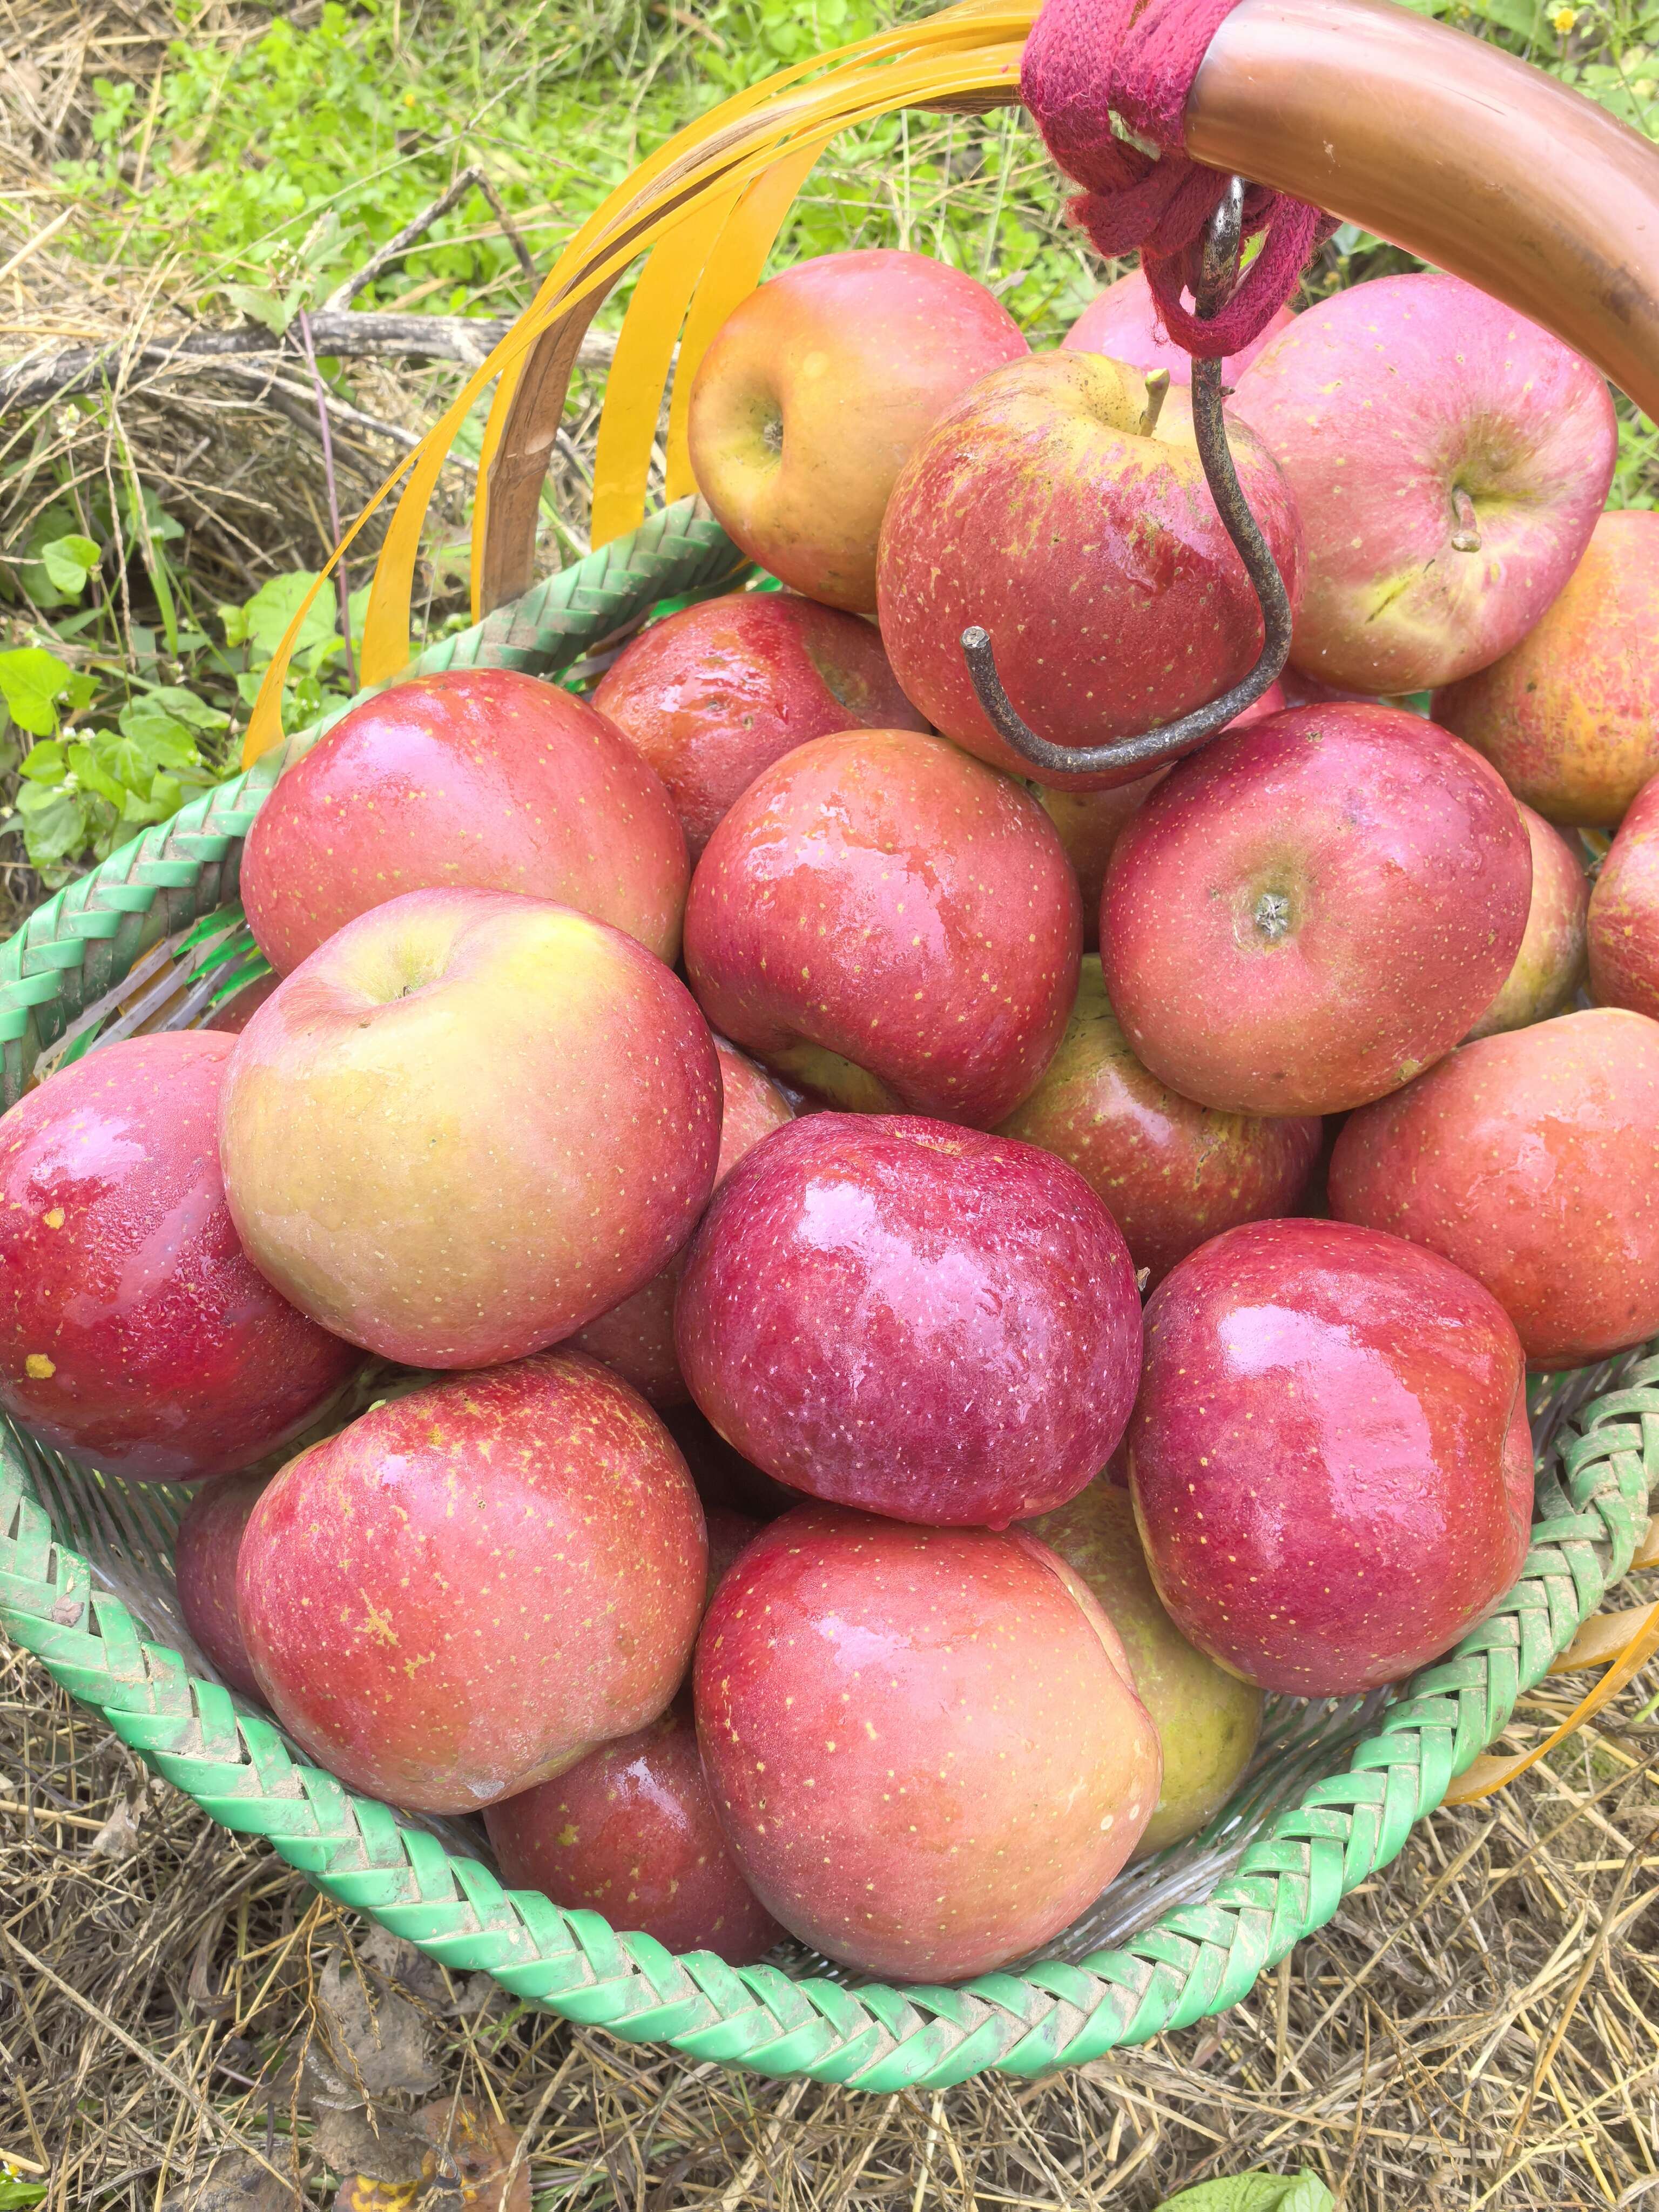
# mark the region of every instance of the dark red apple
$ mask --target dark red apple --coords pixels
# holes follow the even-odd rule
[[[575,1333],[568,1341],[600,1358],[659,1407],[684,1403],[689,1396],[678,1364],[674,1341],[674,1306],[683,1267],[683,1252],[639,1291]],[[714,1039],[722,1083],[722,1118],[715,1188],[732,1168],[762,1137],[792,1117],[793,1109],[780,1087],[722,1038]]]
[[[689,868],[684,841],[666,790],[640,754],[600,713],[567,690],[514,671],[478,668],[410,679],[360,703],[283,774],[248,831],[240,884],[249,925],[266,958],[286,975],[347,922],[400,894],[419,890],[472,888],[517,893],[566,905],[623,930],[671,963],[678,953]]]
[[[908,1979],[946,1982],[993,1969],[1054,1936],[1097,1897],[1133,1850],[1158,1799],[1162,1767],[1155,1729],[1132,1686],[1122,1645],[1085,1583],[1045,1547],[1019,1531],[921,1529],[816,1504],[775,1522],[748,1549],[718,1591],[698,1644],[693,1684],[699,1740],[717,1811],[741,1869],[765,1906],[792,1932],[858,1970]]]
[[[707,1593],[710,1601],[724,1576],[763,1525],[763,1522],[727,1505],[705,1504],[704,1510],[708,1553]]]
[[[1309,1181],[1322,1139],[1322,1122],[1316,1117],[1255,1117],[1224,1113],[1196,1104],[1161,1084],[1135,1057],[1107,999],[1099,960],[1085,956],[1072,1021],[1036,1091],[1000,1126],[999,1133],[1051,1152],[1077,1170],[1106,1206],[1125,1237],[1135,1268],[1147,1268],[1155,1285],[1177,1261],[1212,1236],[1238,1222],[1293,1212]]]
[[[1587,912],[1589,967],[1591,994],[1601,1003],[1659,1018],[1659,779],[1646,784],[1631,804],[1600,871]]]
[[[785,1933],[749,1889],[723,1834],[704,1775],[688,1698],[633,1734],[601,1747],[554,1779],[488,1807],[483,1816],[503,1878],[511,1887],[538,1889],[566,1910],[599,1911],[617,1929],[645,1933],[673,1951],[712,1950],[732,1966],[751,1964],[765,1956]]]
[[[804,1493],[781,1484],[740,1456],[695,1405],[690,1402],[662,1409],[662,1417],[686,1461],[707,1513],[714,1509],[726,1509],[763,1524],[804,1502]]]
[[[1482,1285],[1435,1253],[1347,1223],[1288,1219],[1246,1224],[1214,1239],[1177,1265],[1148,1304],[1146,1368],[1127,1443],[1131,1491],[1158,1594],[1183,1634],[1226,1667],[1265,1688],[1304,1697],[1348,1695],[1399,1679],[1450,1647],[1516,1580],[1527,1552],[1534,1480],[1522,1347],[1503,1310]]]
[[[925,729],[927,725],[900,690],[875,628],[856,616],[782,592],[738,592],[690,606],[647,627],[623,651],[594,690],[593,703],[632,741],[665,785],[695,860],[732,804],[763,769],[800,743],[855,726]]]
[[[873,1112],[902,1109],[985,1126],[997,1121],[1034,1086],[1063,1030],[1076,983],[1082,925],[1077,886],[1054,826],[1028,793],[935,736],[904,732],[849,732],[799,746],[751,784],[719,826],[699,862],[687,911],[685,958],[693,988],[711,1024],[775,1070],[836,1104]]]
[[[1399,1087],[1465,1036],[1508,977],[1528,926],[1531,880],[1530,842],[1515,804],[1494,770],[1468,746],[1419,716],[1383,706],[1339,703],[1297,708],[1224,734],[1166,775],[1127,823],[1110,860],[1102,911],[1102,962],[1110,1000],[1133,1052],[1176,1092],[1220,1110],[1257,1115],[1316,1114],[1351,1109]]]
[[[1350,1118],[1334,1147],[1329,1183],[1332,1213],[1438,1251],[1484,1284],[1514,1322],[1532,1367],[1547,1370],[1576,1367],[1641,1342],[1659,1330],[1659,1023],[1632,1012],[1595,1008],[1468,1043],[1405,1090]]]
[[[246,1467],[301,1428],[362,1363],[362,1352],[314,1324],[277,1294],[243,1251],[228,1208],[214,1131],[233,1038],[211,1033],[162,1032],[99,1047],[27,1096],[0,1121],[0,1407],[47,1443],[110,1473],[143,1480],[190,1480]]]
[[[810,1496],[932,1526],[1002,1525],[1060,1504],[1093,1477],[1119,1440],[1133,1397],[1141,1323],[1129,1254],[1109,1214],[1073,1168],[1033,1146],[921,1119],[823,1114],[801,1118],[769,1138],[734,1170],[692,1241],[676,1315],[681,1365],[697,1404],[744,1457]]]
[[[252,1698],[259,1694],[235,1606],[236,1564],[242,1535],[258,1499],[271,1478],[267,1474],[222,1476],[198,1490],[179,1525],[174,1547],[174,1577],[179,1607],[191,1636],[225,1685]]]
[[[629,1387],[585,1354],[559,1352],[443,1381],[384,1405],[289,1463],[258,1499],[240,1549],[236,1601],[256,1679],[275,1713],[297,1741],[347,1785],[418,1812],[469,1813],[561,1773],[599,1745],[641,1728],[665,1709],[684,1676],[706,1596],[707,1549],[702,1510],[684,1463],[659,1419]]]
[[[1092,354],[1058,351],[1019,361],[981,379],[943,416],[901,473],[884,522],[878,574],[879,623],[893,668],[908,696],[939,730],[989,763],[1045,783],[1093,789],[1141,780],[1144,768],[1037,771],[994,731],[975,695],[959,641],[971,624],[989,631],[1001,680],[1015,708],[1038,734],[1060,747],[1089,747],[1139,733],[1213,700],[1249,672],[1262,648],[1261,606],[1217,513],[1190,433],[1174,410],[1152,430],[1145,380],[1138,371]],[[1228,432],[1241,483],[1296,604],[1301,590],[1302,526],[1287,485],[1255,436],[1240,424]]]

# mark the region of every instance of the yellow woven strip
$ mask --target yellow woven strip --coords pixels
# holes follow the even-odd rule
[[[473,404],[493,376],[514,373],[530,348],[555,319],[603,285],[667,231],[692,218],[695,192],[718,181],[729,192],[771,167],[784,139],[805,140],[902,106],[1006,88],[1018,78],[1018,52],[987,41],[1022,40],[1036,12],[1036,0],[989,8],[969,1],[924,23],[861,43],[823,61],[801,64],[715,112],[650,158],[579,233],[538,295],[416,447],[363,508],[288,629],[268,669],[251,717],[242,757],[248,763],[281,740],[280,698],[303,617],[343,550],[407,475],[377,566],[363,645],[363,681],[379,683],[395,674],[407,657],[410,598],[425,514],[443,461]],[[684,167],[690,150],[748,118],[740,137]],[[610,229],[633,233],[627,243],[575,275]],[[816,67],[825,74],[803,94],[795,88]],[[640,199],[647,183],[656,197]]]
[[[687,435],[690,389],[704,353],[729,314],[754,291],[777,236],[805,180],[833,133],[821,133],[801,147],[793,146],[775,166],[749,185],[720,235],[696,289],[680,345],[670,414],[665,495],[671,503],[695,489]]]
[[[1659,1650],[1659,1603],[1641,1610],[1642,1625],[1627,1641],[1620,1657],[1561,1723],[1527,1753],[1510,1758],[1485,1755],[1476,1759],[1450,1787],[1443,1802],[1455,1806],[1475,1802],[1506,1785],[1565,1740],[1613,1697]]]
[[[650,459],[676,341],[709,256],[740,201],[739,191],[708,196],[687,221],[653,249],[635,286],[609,374],[598,437],[590,535],[595,548],[637,527],[644,520]]]

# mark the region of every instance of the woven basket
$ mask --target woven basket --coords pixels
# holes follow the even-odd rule
[[[457,1970],[489,1972],[520,1997],[578,2021],[709,2059],[880,2091],[942,2087],[990,2068],[1030,2076],[1221,2012],[1401,1850],[1415,1820],[1438,1804],[1632,1565],[1659,1469],[1659,1345],[1533,1389],[1539,1468],[1534,1541],[1520,1581],[1457,1650],[1391,1694],[1316,1705],[1272,1699],[1261,1753],[1233,1802],[1205,1834],[1129,1872],[1043,1959],[949,1988],[854,1985],[793,1945],[742,1971],[500,1886],[479,1825],[422,1821],[356,1795],[299,1756],[269,1718],[216,1682],[179,1619],[170,1568],[179,1493],[78,1470],[0,1419],[0,1623],[153,1766],[232,1830],[260,1833],[322,1888]],[[702,344],[754,282],[810,163],[837,127],[904,105],[977,108],[1009,101],[1032,9],[971,4],[791,73],[726,105],[652,159],[582,230],[529,311],[413,459],[377,573],[363,666],[367,689],[436,668],[499,665],[550,678],[599,653],[663,601],[733,586],[746,573],[742,556],[690,496],[643,521],[645,471],[677,338],[680,362],[668,449],[670,494],[686,489],[683,395]],[[1210,52],[1188,113],[1194,152],[1322,203],[1475,281],[1553,326],[1645,404],[1659,402],[1659,265],[1644,265],[1643,237],[1659,238],[1659,155],[1572,94],[1486,48],[1367,0],[1244,0]],[[234,902],[242,839],[279,773],[327,724],[283,740],[276,709],[285,652],[251,722],[245,769],[55,896],[0,951],[0,1106],[12,1104],[39,1072],[135,1029],[198,1022],[259,969]],[[580,337],[616,276],[655,241],[623,328],[602,428],[592,556],[526,589],[538,485]],[[410,660],[404,639],[421,514],[447,441],[489,374],[499,376],[475,551],[476,627]],[[1509,180],[1502,228],[1383,145],[1374,111],[1410,84],[1421,141],[1455,162],[1478,116],[1487,173]]]

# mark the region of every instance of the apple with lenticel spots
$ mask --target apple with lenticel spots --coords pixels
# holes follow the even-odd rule
[[[1275,459],[1300,507],[1306,531],[1307,575],[1291,648],[1295,666],[1339,688],[1396,696],[1451,683],[1500,659],[1531,629],[1574,573],[1604,505],[1618,449],[1613,402],[1601,375],[1552,334],[1456,276],[1429,271],[1385,277],[1333,294],[1295,318],[1244,370],[1230,405]]]
[[[749,1546],[720,1585],[699,1638],[693,1680],[698,1737],[715,1808],[739,1865],[761,1902],[793,1933],[848,1966],[881,1976],[945,1982],[994,1969],[1054,1936],[1093,1902],[1134,1850],[1158,1797],[1162,1761],[1155,1728],[1133,1688],[1121,1642],[1085,1583],[1050,1550],[1022,1531],[919,1528],[814,1504],[777,1520]]]
[[[236,1604],[254,1674],[276,1716],[305,1748],[349,1786],[413,1811],[467,1813],[562,1773],[599,1745],[641,1729],[667,1707],[685,1673],[704,1603],[708,1553],[702,1511],[684,1462],[660,1421],[638,1395],[586,1354],[557,1352],[432,1384],[379,1407],[285,1467],[258,1500],[238,1553]]]
[[[1064,1028],[1076,984],[1083,927],[1078,885],[1054,825],[1026,790],[931,733],[859,730],[818,738],[790,752],[749,787],[717,828],[697,865],[687,910],[684,958],[692,988],[712,1025],[787,1079],[837,1105],[867,1111],[908,1110],[984,1127],[996,1122],[1034,1087]]]

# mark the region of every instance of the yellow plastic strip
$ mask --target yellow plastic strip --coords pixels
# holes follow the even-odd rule
[[[1659,1566],[1659,1516],[1656,1516],[1650,1519],[1644,1536],[1633,1555],[1631,1565],[1632,1571]]]
[[[675,344],[709,253],[739,203],[739,193],[733,191],[709,197],[690,221],[654,247],[635,286],[609,374],[596,450],[590,539],[595,548],[639,526],[645,517],[649,465]]]
[[[1548,1670],[1550,1676],[1566,1674],[1605,1665],[1619,1658],[1650,1613],[1650,1607],[1638,1606],[1613,1613],[1595,1614],[1583,1624],[1568,1649],[1555,1660]]]
[[[1601,1679],[1557,1728],[1525,1753],[1510,1758],[1486,1755],[1476,1759],[1452,1785],[1443,1802],[1458,1806],[1476,1802],[1509,1784],[1569,1737],[1625,1686],[1659,1649],[1659,1603],[1640,1610],[1640,1625]]]
[[[494,376],[514,376],[531,345],[560,317],[608,282],[633,258],[695,214],[695,192],[719,185],[732,191],[772,167],[785,140],[801,142],[906,106],[1005,88],[1018,77],[1018,48],[989,42],[1022,40],[1035,15],[1036,0],[988,7],[970,0],[923,23],[797,66],[729,102],[658,150],[582,228],[538,295],[427,435],[377,491],[337,547],[277,647],[251,716],[242,757],[248,763],[281,741],[280,697],[303,618],[344,550],[407,476],[376,569],[362,656],[365,684],[389,679],[407,659],[410,599],[425,514],[444,459],[478,395]],[[816,69],[823,74],[803,92],[795,88]],[[617,235],[627,243],[605,251],[605,241]]]
[[[689,451],[688,429],[690,392],[696,371],[709,344],[733,310],[756,289],[769,255],[801,188],[832,133],[821,135],[790,152],[749,186],[720,236],[699,283],[681,342],[670,413],[664,496],[671,503],[696,489]]]

